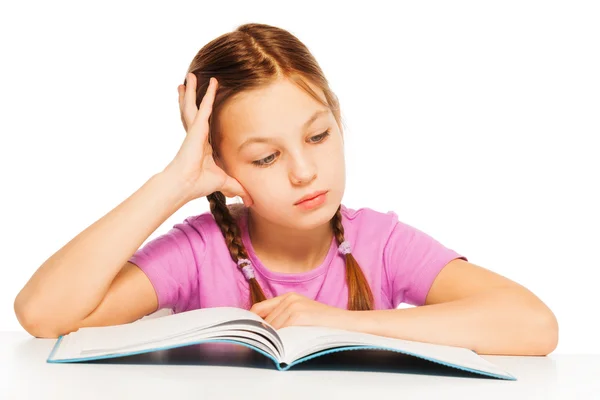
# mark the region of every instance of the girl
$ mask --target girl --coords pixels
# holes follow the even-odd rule
[[[129,323],[163,308],[178,312],[204,307],[233,306],[249,309],[277,328],[293,325],[321,325],[411,340],[467,347],[480,354],[544,355],[556,349],[559,328],[555,316],[542,301],[521,285],[472,263],[468,259],[415,228],[399,221],[395,212],[382,213],[368,208],[350,209],[341,204],[345,185],[344,137],[338,100],[309,50],[290,32],[271,26],[251,22],[213,40],[198,52],[190,66],[184,84],[178,87],[181,118],[187,134],[179,151],[170,163],[123,202],[60,249],[37,270],[15,299],[15,312],[20,323],[32,336],[54,338],[82,327]],[[211,211],[188,218],[140,248],[143,242],[172,214],[191,199],[207,196]],[[244,205],[226,205],[226,197],[241,196]],[[403,302],[417,307],[396,309]]]

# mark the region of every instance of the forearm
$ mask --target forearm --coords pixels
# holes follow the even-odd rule
[[[468,348],[479,354],[514,355],[546,355],[555,349],[558,338],[558,327],[553,314],[534,296],[521,290],[499,289],[492,292],[450,302],[403,309],[364,311],[353,311],[349,329],[385,336],[409,340],[456,346]]]
[[[68,324],[72,321],[81,320],[94,310],[103,298],[114,278],[128,259],[139,247],[168,217],[185,203],[184,186],[163,173],[155,174],[135,192],[112,210],[89,226],[56,252],[39,267],[15,299],[15,311],[19,320],[44,324],[44,318],[50,318],[56,324]]]

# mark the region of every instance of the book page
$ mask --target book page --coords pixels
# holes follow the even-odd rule
[[[233,329],[219,330],[210,329],[203,331],[182,336],[140,345],[114,350],[105,349],[101,350],[82,350],[79,357],[96,357],[106,355],[113,355],[135,353],[147,350],[159,349],[177,347],[214,339],[225,339],[248,344],[258,348],[267,353],[272,355],[276,360],[280,358],[278,350],[267,340],[262,335],[243,329]]]
[[[374,346],[394,350],[421,357],[468,368],[505,376],[512,376],[505,371],[491,363],[469,349],[458,347],[392,338],[338,329],[306,326],[294,326],[279,329],[278,332],[284,344],[285,351],[284,358],[285,362],[289,364],[303,357],[323,350],[348,346]]]
[[[246,320],[241,323],[235,321],[227,322],[207,328],[169,337],[164,339],[141,343],[134,345],[106,348],[91,348],[87,347],[79,350],[82,357],[88,357],[112,354],[125,353],[188,343],[192,343],[209,338],[218,338],[221,336],[232,336],[236,335],[242,337],[261,343],[261,346],[256,346],[262,349],[266,348],[269,349],[268,353],[272,354],[275,358],[280,359],[283,352],[283,345],[279,337],[275,331],[270,329],[266,329],[262,324],[256,321]],[[251,342],[240,340],[247,344]]]
[[[267,327],[265,321],[257,315],[247,310],[233,307],[216,307],[214,308],[198,309],[151,319],[139,320],[126,324],[110,326],[90,327],[83,327],[64,336],[54,358],[77,358],[82,351],[87,351],[103,349],[125,349],[166,340],[206,329],[227,322],[234,321],[241,324],[248,320],[259,323]]]

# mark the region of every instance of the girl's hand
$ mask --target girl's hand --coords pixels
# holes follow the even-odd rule
[[[182,145],[175,157],[164,170],[165,173],[172,174],[185,182],[189,189],[189,200],[205,196],[219,190],[226,196],[231,197],[240,196],[247,207],[253,204],[250,196],[238,181],[224,172],[214,161],[212,147],[208,141],[209,133],[209,124],[208,120],[212,112],[212,107],[217,89],[218,83],[215,78],[211,78],[209,86],[201,102],[200,106],[196,108],[196,76],[190,72],[187,77],[187,85],[178,85],[180,112],[186,135]]]
[[[352,329],[352,324],[351,311],[330,306],[321,303],[307,298],[294,292],[290,292],[255,304],[251,307],[250,311],[254,312],[276,329],[278,329],[289,326],[323,326],[341,329]]]

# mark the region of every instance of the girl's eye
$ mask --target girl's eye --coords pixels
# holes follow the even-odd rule
[[[265,167],[273,164],[274,163],[270,162],[275,155],[275,153],[274,153],[265,158],[256,161],[252,161],[252,165],[253,164],[260,167]],[[321,134],[314,136],[310,138],[312,144],[313,143],[319,143],[323,141],[326,137],[330,135],[330,131],[328,128],[328,130],[324,132]],[[313,139],[319,139],[315,141],[311,140]]]
[[[316,142],[312,142],[314,143],[316,143],[320,142],[326,138],[329,134],[330,130],[328,128],[328,130],[324,132],[321,134],[311,137],[310,139],[313,139],[317,138],[320,139]]]
[[[253,161],[253,164],[260,166],[270,165],[269,164],[271,163],[269,162],[274,156],[274,154],[271,155],[261,160],[255,161]]]

